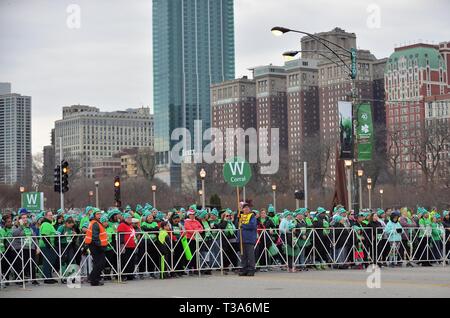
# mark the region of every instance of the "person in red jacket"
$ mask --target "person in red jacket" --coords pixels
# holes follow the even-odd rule
[[[124,280],[134,280],[135,260],[135,253],[136,247],[135,234],[135,230],[132,224],[132,217],[129,213],[125,213],[122,220],[117,229],[118,234],[120,242],[121,264],[124,269],[123,274]]]
[[[195,269],[197,262],[197,253],[195,253],[197,245],[196,244],[196,239],[200,237],[203,231],[203,227],[199,221],[195,217],[195,212],[192,208],[187,211],[188,219],[185,220],[184,225],[186,233],[186,237],[189,243],[190,251],[191,249],[193,255],[192,259],[188,262],[187,268]],[[191,273],[195,275],[195,271]]]

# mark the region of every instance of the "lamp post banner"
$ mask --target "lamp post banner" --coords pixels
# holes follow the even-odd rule
[[[339,118],[340,130],[340,159],[353,159],[353,131],[352,108],[352,102],[340,101],[338,103]]]
[[[357,129],[357,141],[358,161],[367,161],[372,160],[373,144],[373,126],[371,105],[368,103],[363,103],[358,106],[357,118],[358,122]]]

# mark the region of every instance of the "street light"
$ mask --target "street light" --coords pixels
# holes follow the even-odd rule
[[[381,209],[383,209],[383,196],[384,190],[382,189],[379,190],[380,195],[381,205]]]
[[[273,202],[274,210],[277,211],[276,208],[276,192],[277,186],[275,184],[271,184],[273,185],[270,187],[272,187],[273,195]]]
[[[96,194],[95,192],[96,198],[96,207],[99,208],[99,183],[101,182],[97,181],[96,181],[94,182],[95,186],[95,190]]]
[[[202,185],[202,209],[205,209],[205,183],[206,171],[202,168],[199,174],[200,174],[201,181]]]
[[[273,27],[271,30],[272,34],[276,36],[280,36],[291,31],[290,29],[283,27],[282,27],[276,26],[278,27]]]
[[[367,180],[367,184],[369,199],[369,209],[373,208],[372,207],[371,198],[372,182],[372,178],[368,177]]]
[[[156,207],[156,193],[157,187],[156,185],[152,185],[151,188],[153,195],[153,207]]]
[[[358,169],[357,172],[359,187],[359,208],[361,211],[363,207],[362,204],[363,200],[362,199],[362,179],[364,172],[362,169]]]
[[[25,187],[24,186],[20,186],[19,191],[22,193],[26,192],[25,191]]]

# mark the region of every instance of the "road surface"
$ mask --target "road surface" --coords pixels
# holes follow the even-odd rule
[[[68,297],[72,298],[83,297],[133,297],[171,297],[175,298],[184,297],[195,298],[216,297],[227,298],[231,297],[260,298],[297,297],[301,298],[310,297],[450,297],[450,267],[437,266],[429,268],[393,268],[381,269],[380,274],[369,273],[364,270],[330,270],[322,271],[310,270],[306,272],[290,273],[283,271],[273,271],[265,273],[257,273],[255,277],[239,277],[233,273],[223,277],[219,271],[211,276],[193,277],[185,277],[173,279],[161,280],[152,279],[138,280],[126,283],[106,282],[104,286],[92,287],[87,284],[82,284],[80,288],[69,288],[65,285],[42,285],[37,287],[27,284],[25,289],[15,285],[0,290],[0,298],[15,297],[49,297],[53,298]],[[377,288],[369,288],[367,283],[369,275],[369,285]]]

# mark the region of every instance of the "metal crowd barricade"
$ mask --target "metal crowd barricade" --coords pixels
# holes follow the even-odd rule
[[[365,228],[358,230],[348,227],[313,228],[305,227],[294,229],[285,234],[276,229],[259,229],[255,250],[256,268],[261,269],[284,269],[290,267],[302,268],[320,265],[335,267],[372,264],[391,265],[414,263],[422,264],[441,262],[445,265],[450,253],[450,237],[447,233],[449,229],[433,240],[432,229],[423,227],[405,228],[399,236],[394,233],[387,233],[384,228]],[[137,275],[145,277],[163,278],[172,273],[192,273],[200,275],[206,271],[219,271],[238,270],[240,266],[240,246],[238,242],[239,230],[212,230],[190,233],[185,231],[176,239],[169,234],[171,239],[163,243],[158,240],[158,232],[154,232],[154,237],[148,236],[149,232],[136,232],[130,239],[135,240],[136,246],[133,250],[127,250],[125,241],[121,243],[120,236],[125,233],[114,234],[106,249],[106,267],[102,275],[106,279],[115,279],[119,282]],[[39,245],[40,236],[3,238],[5,243],[5,251],[0,253],[0,284],[17,283],[25,286],[27,282],[54,279],[64,282],[68,280],[77,279],[86,281],[93,266],[89,250],[84,243],[84,234],[46,237],[51,244],[42,249]],[[46,269],[51,272],[51,277],[45,277],[44,264]]]
[[[261,269],[262,268],[272,269],[282,267],[286,267],[288,259],[286,256],[288,247],[286,243],[288,239],[287,235],[282,233],[276,229],[262,229],[258,230],[258,234],[257,241],[255,247],[255,255],[256,267]]]

